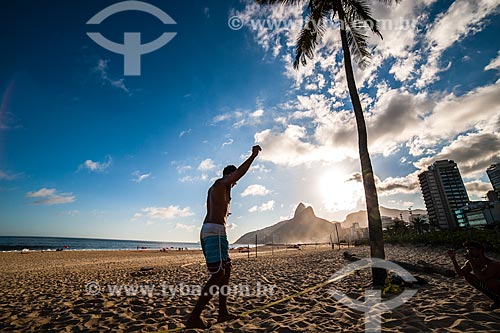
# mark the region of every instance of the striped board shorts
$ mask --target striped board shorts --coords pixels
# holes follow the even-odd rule
[[[218,273],[222,269],[223,269],[232,263],[228,253],[229,247],[225,226],[220,224],[210,223],[204,223],[201,229],[200,236],[200,240],[203,252],[209,272],[212,274]]]

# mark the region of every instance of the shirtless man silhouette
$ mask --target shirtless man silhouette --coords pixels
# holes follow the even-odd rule
[[[229,245],[225,229],[226,221],[229,212],[231,196],[231,189],[239,179],[243,177],[249,169],[252,163],[262,149],[257,145],[252,147],[252,153],[250,157],[237,168],[233,165],[226,166],[223,171],[223,177],[215,181],[213,185],[209,188],[207,198],[207,213],[200,234],[201,244],[209,272],[211,276],[202,290],[199,298],[185,325],[190,328],[207,328],[211,325],[206,324],[201,317],[201,313],[212,297],[215,290],[219,290],[224,286],[228,286],[231,270],[231,260],[228,254]],[[237,316],[230,314],[227,308],[227,294],[219,291],[219,310],[217,322],[224,322],[236,318]]]

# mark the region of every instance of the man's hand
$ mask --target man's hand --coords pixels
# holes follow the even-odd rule
[[[261,148],[259,145],[256,145],[252,147],[252,154],[253,156],[257,156],[262,149]]]
[[[456,250],[452,249],[449,249],[447,252],[448,256],[452,259],[455,259],[456,257]]]

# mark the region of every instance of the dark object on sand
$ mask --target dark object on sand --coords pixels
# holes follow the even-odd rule
[[[142,267],[137,271],[135,271],[130,273],[129,272],[130,276],[136,277],[140,277],[152,274],[155,274],[155,272],[153,268],[149,267]]]
[[[420,260],[417,263],[417,265],[398,261],[392,261],[396,264],[410,271],[421,273],[434,274],[438,274],[447,277],[456,277],[456,272],[438,265],[428,263],[424,261]]]
[[[344,252],[343,253],[344,260],[345,259],[351,262],[357,261],[362,259],[360,258],[359,258],[355,255],[350,254],[350,253],[346,251]]]
[[[394,263],[409,271],[420,273],[434,274],[438,274],[447,277],[456,277],[456,272],[438,265],[428,263],[424,261],[420,260],[416,263],[418,264],[413,264],[404,262],[396,261],[391,261]],[[351,262],[357,261],[361,259],[355,255],[350,254],[349,252],[345,251],[343,254],[343,258]]]

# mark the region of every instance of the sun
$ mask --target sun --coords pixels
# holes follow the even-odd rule
[[[358,204],[363,197],[363,188],[362,183],[345,174],[340,172],[328,171],[321,176],[318,180],[319,191],[322,198],[322,202],[327,210],[331,212],[341,211],[342,210],[347,211],[355,209]]]

